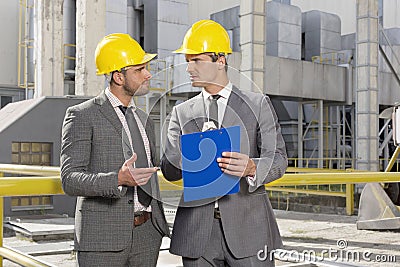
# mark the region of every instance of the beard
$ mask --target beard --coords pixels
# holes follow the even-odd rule
[[[149,91],[149,86],[144,82],[137,87],[139,88],[133,89],[133,88],[126,85],[123,85],[123,89],[126,94],[132,97],[135,96],[142,96],[148,93]]]

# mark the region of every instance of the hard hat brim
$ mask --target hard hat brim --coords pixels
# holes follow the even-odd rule
[[[198,51],[186,48],[182,48],[182,47],[178,49],[172,52],[172,53],[179,54],[187,54],[194,55],[206,53],[210,52],[211,53],[219,53],[219,52],[227,54],[231,54],[232,52],[232,50],[226,51]]]
[[[147,63],[153,59],[158,55],[156,54],[154,54],[146,53],[143,57],[141,61],[140,61],[133,65],[139,65]],[[105,75],[110,73],[114,71],[116,70],[109,71],[105,71],[101,72],[97,70],[96,75]],[[126,66],[125,66],[123,67],[128,67]],[[114,68],[115,67],[111,68],[114,69]],[[122,66],[121,70],[123,68]]]
[[[143,58],[142,63],[138,63],[137,65],[146,63],[150,61],[156,57],[157,55],[158,54],[154,54],[146,53],[144,57]]]
[[[197,54],[201,54],[206,52],[204,51],[196,51],[191,49],[180,47],[182,48],[176,49],[178,50],[173,51],[173,53],[180,54],[190,54],[192,55]]]

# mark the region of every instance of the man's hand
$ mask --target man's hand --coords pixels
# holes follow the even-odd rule
[[[236,152],[223,152],[222,155],[223,157],[217,159],[219,166],[223,172],[232,175],[240,177],[254,176],[256,172],[256,166],[252,159],[250,159],[247,155]]]
[[[135,168],[133,167],[133,163],[137,160],[137,156],[135,152],[130,159],[125,161],[118,173],[118,185],[134,186],[138,186],[145,185],[149,180],[154,172],[155,172],[159,169],[157,167],[147,168]]]

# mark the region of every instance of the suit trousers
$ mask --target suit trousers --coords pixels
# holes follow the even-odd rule
[[[130,246],[121,251],[77,251],[77,262],[79,267],[111,267],[109,266],[118,267],[129,267],[156,266],[162,239],[161,234],[155,228],[151,220],[147,220],[145,223],[134,228],[132,232],[132,242]]]
[[[268,259],[260,259],[256,256],[248,257],[239,259],[234,257],[230,251],[225,240],[221,222],[220,219],[214,219],[213,222],[212,231],[208,246],[205,253],[202,257],[196,259],[183,257],[183,263],[184,267],[223,267],[227,266],[238,267],[257,267],[261,266],[274,267],[275,265],[274,260],[266,257]]]

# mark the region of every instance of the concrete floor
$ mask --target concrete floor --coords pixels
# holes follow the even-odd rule
[[[276,266],[396,266],[400,266],[400,231],[378,231],[356,230],[356,223],[357,218],[354,216],[332,215],[275,210],[277,219],[284,243],[284,250],[276,252],[281,260],[276,260]],[[34,242],[22,237],[15,236],[4,238],[4,244],[10,247],[21,250],[28,254],[32,253],[39,258],[56,266],[67,267],[75,266],[74,255],[70,252],[72,248],[72,241],[64,241],[54,242],[42,241]],[[182,266],[180,258],[169,253],[167,249],[169,245],[169,240],[165,239],[162,246],[157,267],[173,267]],[[315,258],[307,263],[301,265],[285,261],[290,255],[292,262],[296,258],[301,258],[300,252],[310,256],[314,253]],[[61,254],[41,255],[40,250],[47,249],[52,246],[53,250],[65,251]],[[4,267],[19,266],[4,260]],[[324,257],[321,256],[324,249],[325,251]],[[49,254],[49,251],[43,254]]]

